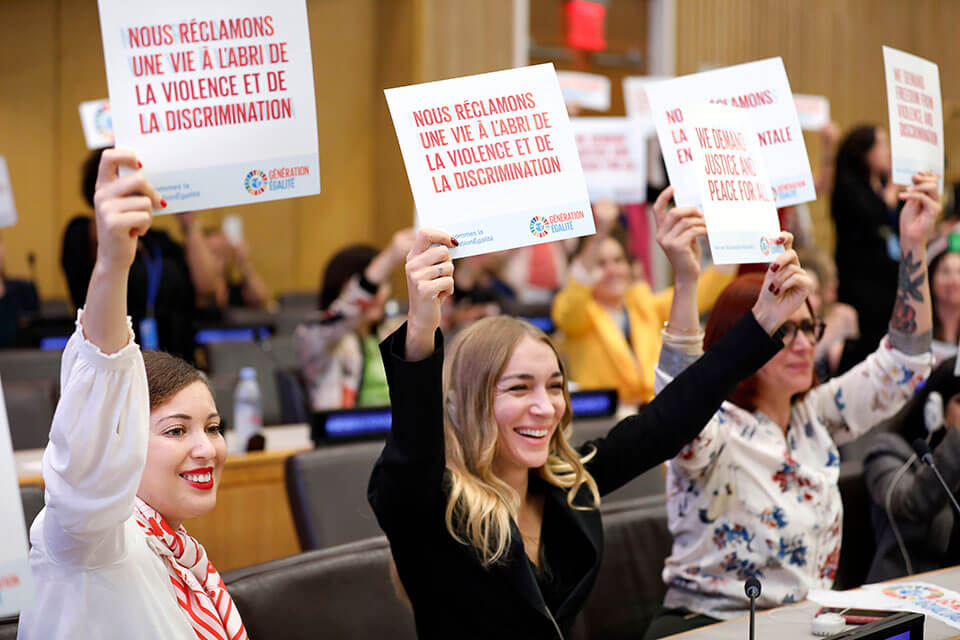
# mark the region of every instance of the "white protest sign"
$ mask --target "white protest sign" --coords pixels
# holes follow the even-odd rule
[[[459,240],[459,247],[450,252],[456,258],[586,235],[595,232],[589,200],[570,123],[552,64],[532,66],[385,90],[417,210],[419,224],[444,230]]]
[[[828,99],[823,96],[798,94],[794,94],[794,100],[801,129],[813,131],[821,131],[830,121],[830,104]]]
[[[17,474],[13,454],[12,444],[2,387],[0,382],[0,523],[4,523],[0,528],[0,617],[16,614],[32,602],[34,594],[32,574],[29,562],[27,536]]]
[[[144,173],[168,204],[161,214],[310,195],[320,192],[318,146],[313,73],[305,0],[277,0],[266,4],[258,0],[168,0],[160,3],[143,0],[98,0],[111,107],[117,148],[133,149],[142,163]]]
[[[624,98],[625,110],[628,117],[635,118],[652,118],[650,106],[645,87],[649,84],[671,79],[672,76],[630,76],[624,78],[622,83]]]
[[[600,199],[609,198],[620,204],[646,202],[645,132],[652,130],[652,123],[616,117],[586,117],[570,119],[590,200],[594,202]]]
[[[685,126],[683,107],[696,104],[719,103],[745,109],[756,131],[778,208],[816,199],[814,183],[796,110],[782,60],[778,57],[689,75],[648,85],[646,89],[670,181],[676,190],[675,201],[682,206],[699,204],[696,175],[693,170],[689,127]]]
[[[684,117],[691,135],[690,146],[693,157],[693,167],[697,178],[713,261],[717,264],[730,264],[768,262],[772,260],[772,254],[782,252],[782,247],[773,244],[773,239],[781,230],[756,131],[748,119],[749,113],[741,109],[720,105],[703,104],[684,107]]]
[[[0,155],[0,228],[12,226],[16,224],[18,219],[14,200],[12,187],[6,161],[4,157]]]
[[[114,146],[114,137],[112,117],[109,100],[102,99],[83,102],[78,108],[86,144],[89,149],[96,149]]]
[[[611,94],[611,85],[610,80],[607,76],[571,71],[558,71],[556,74],[564,100],[569,103],[573,103],[581,107],[597,111],[606,111],[610,110]]]
[[[890,141],[892,157],[892,179],[895,184],[912,185],[912,175],[923,169],[938,175],[939,193],[943,193],[944,154],[942,102],[938,66],[934,63],[908,53],[884,46],[883,50],[890,126]]]

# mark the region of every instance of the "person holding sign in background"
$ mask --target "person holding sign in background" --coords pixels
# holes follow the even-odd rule
[[[31,565],[35,576],[37,596],[34,605],[20,613],[20,640],[59,638],[156,638],[194,640],[198,637],[230,640],[247,638],[240,616],[203,547],[183,529],[182,520],[207,513],[214,507],[226,453],[219,415],[206,379],[188,363],[164,353],[139,351],[127,311],[127,281],[140,238],[147,232],[161,197],[139,171],[119,177],[120,166],[135,170],[140,166],[132,151],[108,150],[102,156],[96,193],[97,257],[84,308],[78,314],[77,327],[63,353],[60,397],[43,462],[46,505],[31,525]]]
[[[843,508],[838,487],[839,457],[837,446],[857,437],[897,411],[929,373],[932,363],[930,348],[931,311],[925,259],[926,243],[942,207],[936,198],[937,180],[930,172],[914,175],[914,184],[900,198],[906,201],[899,221],[904,262],[888,334],[874,354],[845,374],[815,387],[814,366],[815,345],[824,328],[808,302],[795,310],[779,333],[783,349],[752,377],[740,383],[703,431],[668,464],[667,490],[669,527],[675,541],[663,573],[668,589],[661,614],[654,621],[645,638],[657,638],[744,614],[750,606],[742,586],[749,576],[764,580],[758,606],[768,608],[803,600],[809,588],[832,588],[840,553]],[[657,387],[663,388],[697,356],[702,342],[708,347],[729,336],[729,330],[757,296],[770,286],[759,273],[739,277],[721,295],[702,335],[699,331],[693,292],[675,295],[671,321],[681,338],[665,334]],[[785,269],[779,257],[766,271],[780,273]],[[792,278],[811,284],[807,274],[798,270]]]
[[[685,279],[686,274],[675,271],[675,286],[655,294],[646,282],[636,276],[623,229],[617,223],[618,208],[610,200],[595,205],[597,233],[583,241],[571,267],[566,284],[553,301],[552,316],[558,330],[562,332],[561,348],[570,366],[570,378],[585,388],[617,388],[621,403],[646,403],[653,397],[654,365],[660,349],[660,331],[668,318],[670,305],[675,289],[692,286],[697,294],[697,308],[700,314],[709,310],[722,290],[734,277],[733,271],[710,268],[698,284],[699,267],[691,282]],[[694,207],[684,207],[689,221],[702,220]]]
[[[622,420],[604,437],[576,450],[569,445],[571,413],[565,370],[554,343],[526,321],[503,316],[483,319],[460,332],[446,351],[439,328],[444,299],[454,293],[454,267],[448,250],[458,242],[445,232],[421,228],[405,265],[411,306],[406,323],[381,344],[392,403],[392,429],[370,479],[368,498],[389,541],[400,580],[412,606],[419,638],[448,638],[452,632],[464,638],[519,637],[567,637],[593,586],[602,556],[603,533],[598,507],[599,499],[680,450],[701,428],[729,392],[782,347],[771,335],[798,307],[808,292],[804,280],[785,281],[798,266],[793,252],[778,258],[784,269],[766,274],[768,287],[734,329],[639,414]],[[702,219],[695,210],[678,210],[665,217],[659,239],[669,255],[682,253],[706,233]]]

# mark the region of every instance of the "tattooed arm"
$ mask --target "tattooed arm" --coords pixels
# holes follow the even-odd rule
[[[942,209],[937,190],[937,177],[928,172],[919,172],[913,176],[913,185],[900,195],[900,199],[906,201],[900,215],[900,232],[902,255],[899,271],[898,291],[890,324],[893,334],[899,333],[909,341],[914,338],[927,338],[932,329],[931,296],[927,271],[926,244],[935,223]]]

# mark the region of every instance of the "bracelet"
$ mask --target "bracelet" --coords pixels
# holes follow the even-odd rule
[[[689,345],[702,344],[705,335],[703,331],[698,331],[698,333],[693,335],[678,335],[673,333],[666,327],[661,330],[661,337],[663,341],[671,344],[684,345]]]
[[[679,329],[675,327],[671,327],[669,321],[664,323],[663,330],[675,336],[703,336],[703,333],[700,327],[693,329]]]
[[[379,289],[379,285],[368,280],[363,271],[359,275],[358,283],[361,289],[370,294],[375,295]]]

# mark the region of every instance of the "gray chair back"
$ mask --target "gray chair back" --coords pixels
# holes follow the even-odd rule
[[[665,494],[665,469],[662,465],[658,465],[637,477],[622,487],[604,497],[604,502],[616,502],[653,496],[662,498]],[[574,420],[571,441],[576,448],[588,441],[605,437],[611,428],[617,424],[616,417],[611,417],[582,420]]]
[[[207,360],[211,383],[214,387],[218,409],[228,422],[232,425],[233,392],[241,367],[252,366],[257,370],[257,379],[260,390],[263,414],[263,424],[268,425],[281,423],[281,416],[275,379],[276,364],[272,353],[267,352],[256,342],[224,342],[206,345]]]
[[[224,573],[223,578],[251,638],[282,638],[286,640],[365,640],[372,638],[390,638],[394,640],[414,640],[416,636],[411,608],[396,594],[390,576],[390,549],[385,537],[379,537],[317,551],[313,551]]]
[[[383,448],[383,441],[328,446],[296,454],[287,459],[285,465],[286,488],[298,536],[303,550],[321,549],[378,535],[381,531],[367,500],[367,487],[371,471]]]
[[[57,382],[39,379],[30,381],[9,382],[4,377],[3,388],[14,451],[18,450],[42,448],[46,446],[56,405],[56,394]]]
[[[59,374],[62,351],[52,350],[48,351],[36,349],[11,349],[0,351],[0,377],[5,385],[15,382],[35,381],[39,380],[49,382],[55,385],[59,385]]]

